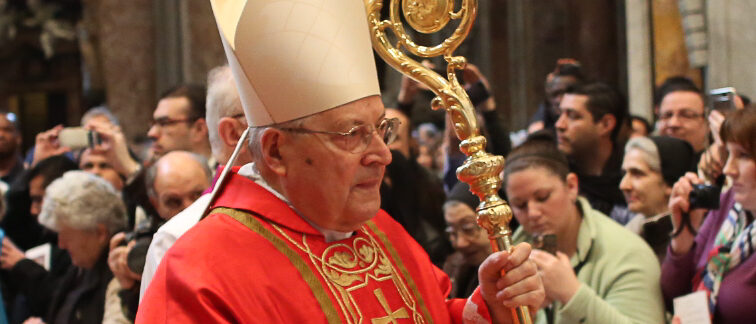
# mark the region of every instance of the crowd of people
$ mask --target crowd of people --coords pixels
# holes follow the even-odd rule
[[[512,207],[514,252],[492,255],[487,233],[475,223],[479,201],[454,174],[465,158],[445,112],[428,113],[430,91],[406,76],[402,81],[395,108],[384,108],[374,89],[300,112],[276,111],[255,104],[244,84],[258,77],[247,62],[231,61],[209,72],[207,86],[179,85],[163,94],[154,109],[147,152],[130,146],[113,114],[104,106],[92,108],[82,117],[81,126],[101,139],[84,148],[66,146],[61,139],[62,125],[40,133],[28,155],[21,157],[21,126],[11,112],[0,112],[0,175],[3,203],[0,285],[4,320],[10,323],[242,322],[246,321],[353,322],[345,309],[359,309],[363,317],[382,312],[392,319],[438,322],[459,318],[498,322],[509,318],[508,307],[527,305],[538,323],[662,323],[681,320],[672,299],[701,291],[714,323],[747,323],[756,315],[748,300],[756,293],[756,258],[750,258],[756,244],[756,109],[745,96],[736,96],[731,111],[709,110],[705,94],[689,79],[672,77],[657,88],[653,122],[629,114],[626,99],[611,85],[586,79],[577,60],[558,60],[556,69],[546,77],[544,102],[537,109],[524,142],[513,144],[484,75],[471,63],[464,68],[461,81],[475,107],[489,152],[507,157],[499,191]],[[282,305],[308,290],[298,311]],[[354,281],[371,287],[368,297],[354,293]],[[228,179],[217,181],[224,166],[232,169]],[[217,198],[210,194],[216,186],[225,186]],[[359,300],[378,298],[369,308]],[[226,48],[229,57],[242,50]],[[302,282],[284,279],[301,276]]]

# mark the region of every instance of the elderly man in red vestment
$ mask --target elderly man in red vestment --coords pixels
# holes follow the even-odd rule
[[[528,305],[537,310],[545,295],[534,265],[527,260],[531,249],[525,244],[516,246],[512,253],[501,252],[488,257],[479,269],[480,288],[468,300],[447,300],[450,284],[448,277],[431,263],[425,251],[388,215],[380,209],[380,184],[391,155],[386,143],[393,140],[398,120],[386,118],[381,101],[363,4],[358,0],[327,0],[323,1],[277,0],[211,1],[224,46],[237,83],[248,123],[252,127],[249,143],[254,162],[233,170],[211,207],[209,215],[177,240],[163,259],[141,303],[136,322],[140,323],[512,323],[511,306]]]

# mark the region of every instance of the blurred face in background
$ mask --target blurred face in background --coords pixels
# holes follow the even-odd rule
[[[189,156],[187,152],[181,151],[175,151],[168,154],[156,162],[157,169],[154,181],[154,195],[150,197],[160,217],[166,220],[171,218],[186,208],[202,195],[205,189],[211,186],[209,182],[202,165],[197,161]]]
[[[96,175],[108,181],[116,190],[120,191],[124,186],[123,180],[117,172],[113,168],[107,159],[104,154],[92,151],[91,149],[86,149],[82,154],[80,158],[79,167],[82,170]]]
[[[31,203],[30,210],[30,214],[36,218],[40,214],[41,210],[42,203],[44,196],[45,192],[44,181],[44,176],[38,175],[30,180],[29,185],[29,192]]]
[[[460,252],[463,256],[466,264],[475,266],[480,265],[483,261],[491,252],[489,242],[486,231],[479,227],[476,222],[476,216],[475,211],[466,204],[456,201],[452,201],[444,206],[444,217],[447,224],[446,232],[454,249]]]
[[[663,98],[659,108],[659,128],[661,135],[673,137],[687,141],[693,147],[695,152],[700,152],[705,148],[709,129],[705,113],[705,106],[702,98],[697,92],[683,91],[676,91],[668,94]]]
[[[547,99],[552,109],[555,114],[560,114],[560,104],[566,90],[571,86],[577,83],[577,78],[570,76],[555,76],[551,81],[547,83],[545,88]]]
[[[588,96],[576,94],[566,94],[561,102],[561,114],[555,125],[557,131],[558,149],[569,157],[585,156],[587,152],[594,150],[598,147],[600,136],[598,124],[594,119],[587,107]]]
[[[394,142],[389,145],[389,150],[396,150],[402,153],[405,157],[409,158],[410,154],[410,147],[412,139],[410,135],[410,125],[409,120],[406,115],[397,109],[391,108],[387,108],[385,111],[385,118],[397,118],[400,122],[397,131],[397,136]]]
[[[0,159],[6,159],[15,157],[21,144],[21,138],[20,134],[13,124],[8,120],[8,115],[4,114],[0,114]]]
[[[177,97],[175,98],[166,98],[159,101],[158,105],[153,114],[153,123],[148,132],[148,137],[153,140],[151,150],[153,156],[157,158],[171,151],[179,150],[190,151],[193,149],[191,139],[193,135],[193,125],[197,120],[189,117],[190,103],[188,99],[184,97]]]

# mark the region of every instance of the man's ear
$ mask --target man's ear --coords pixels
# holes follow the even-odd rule
[[[116,234],[114,233],[109,233],[108,229],[106,228],[104,224],[97,224],[96,226],[96,230],[97,240],[107,245],[110,241],[111,234]]]
[[[205,118],[199,118],[193,123],[191,127],[193,131],[192,141],[199,142],[206,141],[208,138],[208,130]]]
[[[614,115],[608,113],[603,115],[598,122],[599,130],[599,135],[604,136],[610,136],[613,130],[618,127],[616,119]]]
[[[219,135],[221,139],[226,146],[235,147],[244,129],[242,127],[240,132],[238,127],[239,122],[233,118],[229,117],[224,117],[219,120],[218,129]]]
[[[279,130],[272,128],[265,130],[261,137],[262,159],[268,168],[279,176],[283,176],[286,175],[287,170],[284,159],[281,153],[282,144],[285,144],[286,140],[286,136]]]

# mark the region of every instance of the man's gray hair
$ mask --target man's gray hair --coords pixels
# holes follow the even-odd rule
[[[647,137],[634,137],[629,140],[625,146],[625,154],[629,153],[632,150],[636,149],[644,153],[643,155],[644,157],[643,159],[652,171],[662,173],[660,155],[657,147],[651,139]]]
[[[217,157],[222,154],[221,149],[224,145],[220,137],[218,127],[219,120],[224,117],[231,117],[239,114],[243,114],[240,98],[230,67],[226,64],[212,69],[208,74],[208,85],[206,101],[206,121],[208,129],[209,140],[213,155]],[[246,126],[246,119],[240,118],[240,119]]]
[[[157,198],[157,193],[155,192],[154,185],[158,171],[158,167],[160,160],[159,159],[154,163],[146,170],[145,177],[145,186],[149,197]],[[212,183],[212,171],[208,165],[208,159],[201,155],[197,154],[193,152],[185,151],[181,151],[186,153],[201,166],[204,174],[207,179],[208,183]]]
[[[84,126],[89,120],[95,117],[99,116],[103,116],[107,118],[113,125],[119,125],[119,121],[106,106],[98,106],[90,109],[82,116],[80,125]]]
[[[39,223],[57,232],[60,223],[78,230],[87,231],[95,230],[99,224],[104,225],[110,235],[126,229],[127,223],[127,216],[125,207],[120,195],[109,182],[95,175],[79,170],[67,171],[63,176],[52,182],[46,189],[41,212],[39,216]]]

